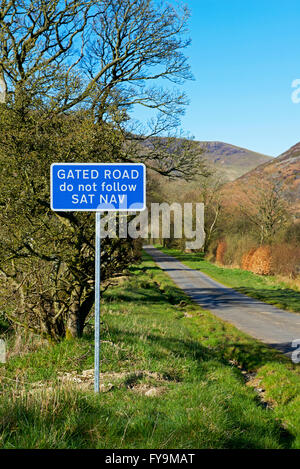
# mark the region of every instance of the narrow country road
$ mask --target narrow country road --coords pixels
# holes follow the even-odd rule
[[[199,271],[189,268],[173,257],[166,254],[151,246],[143,246],[144,251],[152,256],[157,265],[169,275],[174,282],[198,304],[222,319],[236,326],[237,328],[290,356],[295,349],[292,346],[292,341],[296,339],[300,339],[300,314],[287,312],[255,299],[249,297],[221,284]]]

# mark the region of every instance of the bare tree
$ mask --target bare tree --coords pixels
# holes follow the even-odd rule
[[[241,212],[244,214],[251,224],[255,226],[258,231],[260,242],[262,244],[266,242],[271,242],[275,239],[276,234],[286,223],[288,218],[287,205],[282,194],[282,185],[279,183],[271,181],[263,181],[260,183],[256,182],[255,184],[248,187],[247,191],[243,191],[242,199],[239,203]]]
[[[72,71],[82,58],[82,50],[78,53],[75,47],[75,42],[81,34],[82,47],[84,43],[84,36],[89,18],[89,12],[95,2],[91,1],[66,0],[62,1],[56,0],[49,2],[42,0],[35,1],[29,0],[2,0],[0,8],[0,70],[14,104],[23,108],[37,101],[54,105],[53,101],[60,104],[63,98],[69,101],[74,99],[72,88],[76,88]]]
[[[205,214],[205,238],[204,251],[206,251],[213,238],[215,234],[219,228],[218,224],[220,217],[222,213],[222,187],[224,183],[221,177],[213,175],[208,178],[202,178],[201,182],[201,186],[202,202],[204,203],[206,211]]]
[[[43,101],[47,99],[53,108],[61,113],[84,101],[94,110],[99,120],[136,104],[140,104],[151,109],[158,109],[166,115],[180,115],[187,99],[183,93],[152,85],[160,79],[178,84],[191,77],[188,63],[183,51],[189,42],[185,35],[189,12],[185,6],[180,11],[169,4],[158,7],[152,0],[103,0],[99,2],[91,0],[56,0],[49,2],[42,0],[2,0],[0,8],[0,70],[12,94],[22,87],[36,96],[40,95]]]
[[[192,77],[184,50],[190,43],[187,33],[187,22],[189,15],[188,7],[163,3],[159,5],[152,0],[80,0],[48,1],[42,0],[3,0],[0,7],[0,75],[2,83],[1,101],[9,99],[23,114],[34,108],[42,109],[51,115],[64,113],[83,107],[90,110],[98,121],[112,122],[122,134],[125,141],[123,159],[127,161],[143,160],[163,175],[189,178],[197,174],[205,174],[205,168],[199,147],[192,141],[175,132],[179,125],[187,100],[186,95],[175,86]],[[152,113],[148,126],[137,129],[128,113],[137,105],[148,108]],[[155,138],[164,135],[162,140]]]
[[[175,8],[169,3],[164,2],[159,6],[151,0],[108,0],[101,3],[96,9],[96,13],[92,27],[95,39],[87,45],[87,53],[84,59],[84,68],[90,81],[88,87],[96,83],[96,90],[92,104],[97,110],[98,118],[102,119],[105,114],[114,111],[117,97],[119,108],[127,108],[132,105],[139,104],[151,109],[158,109],[165,114],[173,115],[182,112],[182,106],[187,102],[184,93],[166,89],[159,86],[153,86],[158,80],[179,84],[185,80],[191,78],[190,68],[183,51],[191,41],[186,37],[187,27],[187,21],[189,14],[187,7]]]
[[[3,302],[12,304],[9,313],[13,321],[40,331],[55,340],[65,336],[78,336],[82,334],[85,321],[92,307],[94,294],[93,271],[94,267],[93,220],[92,214],[51,212],[49,201],[49,167],[53,161],[118,161],[143,159],[143,154],[129,152],[129,134],[127,122],[131,106],[139,104],[162,114],[152,129],[157,133],[168,125],[177,125],[177,117],[186,101],[184,94],[160,88],[164,80],[175,85],[189,77],[189,68],[182,50],[190,43],[185,37],[188,11],[149,0],[51,0],[0,0],[0,73],[5,101],[0,107],[0,165],[1,169],[0,190],[0,222],[1,230],[0,247],[1,277],[7,292]],[[103,278],[108,278],[125,268],[134,257],[134,246],[126,240],[106,241],[103,262]],[[187,165],[188,157],[186,150],[180,156],[178,151],[150,154],[144,161],[154,161],[155,169],[180,174],[191,172],[192,164]],[[160,87],[154,86],[158,79]]]
[[[193,184],[194,188],[192,190],[185,192],[182,196],[184,202],[188,201],[193,202],[200,202],[204,204],[205,208],[205,222],[204,226],[205,234],[205,242],[203,248],[204,251],[206,251],[214,236],[219,230],[219,220],[222,213],[222,187],[224,183],[221,177],[212,173],[207,171],[204,176],[199,177]]]

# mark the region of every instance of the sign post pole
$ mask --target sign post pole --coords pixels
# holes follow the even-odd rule
[[[96,211],[96,225],[95,248],[95,348],[94,371],[94,389],[95,393],[99,393],[100,389],[99,381],[100,375],[100,289],[101,255],[101,213]]]
[[[146,209],[146,167],[141,163],[52,163],[50,171],[50,192],[51,210],[56,211],[68,212],[79,211],[87,212],[96,211],[95,262],[95,340],[94,363],[94,392],[99,394],[100,388],[100,284],[101,250],[101,212],[140,211]]]

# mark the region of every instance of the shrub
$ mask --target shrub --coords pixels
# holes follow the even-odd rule
[[[278,274],[279,275],[289,276],[295,278],[299,272],[300,268],[300,246],[283,243],[280,244],[275,244],[271,246],[262,246],[258,248],[252,248],[242,257],[241,268],[257,274],[266,275]]]
[[[212,240],[209,244],[207,251],[207,253],[205,257],[209,262],[215,262],[216,260],[216,253],[218,245],[218,241],[214,240]]]
[[[246,235],[242,236],[239,234],[233,234],[226,236],[226,240],[227,248],[224,257],[224,261],[225,265],[241,266],[243,257],[244,254],[250,250],[257,247],[257,241],[250,235]]]
[[[220,240],[218,243],[217,249],[216,252],[216,262],[222,264],[224,264],[224,256],[227,248],[227,244],[225,240]]]
[[[294,278],[296,277],[300,270],[300,246],[284,243],[283,244],[279,244],[271,246],[272,268],[273,272],[276,274],[287,276]]]
[[[254,254],[257,249],[258,248],[251,248],[247,253],[242,256],[241,264],[241,268],[245,270],[250,270],[251,261]]]
[[[299,223],[294,223],[289,226],[286,231],[284,236],[284,240],[286,243],[297,244],[299,248],[300,244],[300,223],[298,222]]]
[[[273,273],[272,269],[272,265],[271,250],[270,246],[260,246],[252,255],[249,261],[249,270],[253,272],[254,273],[262,275],[270,275]]]

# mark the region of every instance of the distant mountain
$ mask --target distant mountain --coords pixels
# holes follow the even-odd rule
[[[257,167],[251,171],[245,174],[232,183],[227,184],[227,189],[231,187],[234,191],[240,188],[249,186],[256,181],[277,181],[282,183],[282,188],[284,197],[288,201],[292,212],[298,220],[300,217],[300,142],[299,142],[281,155]]]
[[[206,141],[202,142],[198,142],[200,147],[203,149],[203,156],[209,165],[217,169],[219,173],[223,175],[224,179],[230,181],[234,180],[255,168],[259,165],[270,162],[272,157],[262,154],[254,152],[250,150],[232,145],[227,143],[215,141]]]
[[[201,157],[205,160],[208,167],[215,173],[217,172],[222,178],[224,182],[232,181],[262,164],[271,161],[272,157],[230,144],[217,141],[194,141],[194,142],[201,151]],[[166,137],[153,137],[142,142],[143,151],[149,151],[154,143],[158,141],[161,145],[166,141]],[[172,153],[172,147],[180,146],[184,139],[179,138],[174,140],[167,150],[167,152]]]

